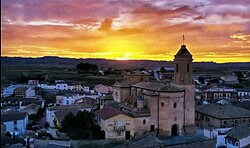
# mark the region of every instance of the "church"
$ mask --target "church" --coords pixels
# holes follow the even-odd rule
[[[119,125],[123,126],[124,139],[128,139],[129,137],[142,134],[146,132],[154,132],[158,136],[167,136],[184,135],[188,133],[192,133],[194,129],[195,113],[194,84],[192,78],[192,56],[184,44],[183,44],[177,53],[174,58],[174,75],[171,82],[166,83],[155,81],[150,81],[148,74],[140,73],[125,74],[123,82],[116,82],[113,87],[113,92],[112,96],[115,101],[107,101],[101,110],[97,111],[96,115],[99,121],[105,113],[112,110],[106,108],[108,107],[119,112],[110,116],[108,122],[113,123],[113,127],[119,121]],[[126,123],[121,123],[118,118],[111,118],[119,114],[122,114],[128,117],[128,120],[132,120],[132,128],[126,128]],[[106,131],[103,125],[101,125],[102,129],[103,130],[108,133],[113,132],[112,135],[116,135],[116,128],[112,131]],[[120,130],[118,135],[122,135]],[[105,100],[104,96],[101,101]]]

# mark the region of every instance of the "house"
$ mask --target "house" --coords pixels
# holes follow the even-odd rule
[[[219,133],[225,130],[225,128],[230,128],[241,125],[250,125],[250,110],[247,110],[234,105],[228,104],[208,104],[204,105],[200,105],[196,107],[195,112],[195,120],[196,126],[200,127],[204,129],[204,136],[205,136],[212,139],[216,137],[217,137],[218,133]]]
[[[15,97],[19,97],[28,98],[35,96],[35,89],[32,87],[19,87],[15,89]]]
[[[248,126],[238,126],[231,129],[224,133],[220,134],[217,138],[216,148],[218,148],[224,146],[228,148],[236,148],[249,147],[250,145],[250,127]]]
[[[75,109],[75,110],[88,111],[90,112],[95,108],[91,105],[93,104],[87,104],[82,103],[78,104],[66,105],[59,106],[55,106],[46,108],[46,121],[49,123],[50,127],[55,127],[54,121],[55,117],[55,112],[64,110],[68,110]]]
[[[248,96],[250,97],[250,89],[237,89],[238,94],[239,98],[243,97]]]
[[[228,99],[237,100],[238,94],[237,95],[237,91],[236,89],[222,88],[210,88],[208,89],[197,90],[196,92],[196,95],[200,96],[200,99],[210,101],[216,99]]]
[[[35,85],[35,86],[39,85],[39,80],[28,80],[28,85]]]
[[[9,86],[4,88],[3,91],[2,97],[8,97],[14,94],[14,90],[20,86],[18,85],[11,85]]]
[[[13,136],[13,133],[15,133],[15,135],[20,135],[25,133],[26,131],[26,126],[28,122],[28,114],[26,113],[21,113],[23,112],[17,113],[18,112],[14,112],[10,113],[1,113],[1,124],[5,125],[6,129],[6,131],[10,132]]]
[[[93,99],[94,98],[85,97],[84,98],[76,99],[74,103],[77,104],[81,104],[81,103],[83,104],[87,104],[92,105],[93,109],[97,107],[97,100]]]
[[[26,106],[28,105],[34,103],[38,105],[42,108],[44,108],[45,100],[41,99],[32,99],[28,98],[16,97],[7,97],[5,98],[1,98],[1,107],[10,106],[17,106],[19,108],[23,108],[21,107]]]
[[[221,81],[222,79],[224,83],[227,84],[239,84],[239,81],[237,76],[229,75],[225,76],[221,76]]]
[[[20,110],[19,108],[20,112],[24,112],[28,114],[29,115],[36,114],[37,113],[39,108],[40,108],[40,105],[33,103],[32,103],[28,105],[20,108]]]
[[[124,75],[124,80],[130,85],[135,84],[142,81],[149,81],[151,77],[149,73],[145,71],[132,71],[134,72],[129,72]]]
[[[56,98],[56,104],[61,105],[70,105],[75,104],[76,100],[87,97],[96,100],[96,97],[99,97],[96,95],[89,95],[74,93],[68,93],[64,95],[57,95]]]
[[[107,102],[115,100],[114,99],[112,95],[106,95],[108,96],[103,96],[99,98],[100,109],[102,109],[106,103]]]
[[[96,119],[97,121],[101,128],[101,129],[105,134],[105,139],[112,140],[122,140],[129,139],[132,137],[134,137],[134,118],[128,115],[124,112],[120,111],[108,106],[106,106],[96,112],[95,111]]]
[[[109,94],[112,94],[113,90],[111,86],[104,85],[100,84],[96,85],[94,89],[96,93],[100,96],[105,96]]]

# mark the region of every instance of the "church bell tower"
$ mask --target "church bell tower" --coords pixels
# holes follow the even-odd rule
[[[192,69],[193,71],[192,63],[193,59],[192,58],[192,54],[189,52],[184,43],[184,35],[183,37],[183,44],[175,56],[174,61],[174,68],[175,66],[174,75],[172,81],[172,85],[176,86],[180,88],[185,89],[184,98],[184,106],[183,104],[184,110],[184,114],[185,118],[184,123],[184,127],[185,133],[192,133],[194,129],[195,117],[195,104],[194,89],[194,85],[192,77],[193,74]]]

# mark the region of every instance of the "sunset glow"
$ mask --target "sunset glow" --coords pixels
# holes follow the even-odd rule
[[[250,4],[248,0],[174,0],[86,0],[35,0],[3,0],[1,11],[1,52],[2,56],[17,57],[31,57],[54,56],[76,58],[99,58],[123,60],[136,59],[159,60],[173,60],[173,57],[179,49],[182,43],[182,35],[185,34],[185,44],[194,57],[194,61],[235,62],[250,62]]]

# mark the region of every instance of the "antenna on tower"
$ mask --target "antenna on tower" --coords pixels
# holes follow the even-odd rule
[[[184,33],[182,37],[183,37],[183,46],[184,44],[185,38]]]

